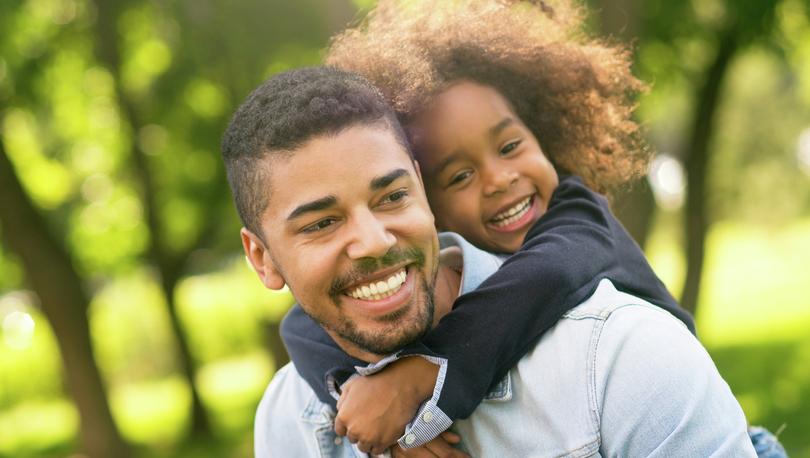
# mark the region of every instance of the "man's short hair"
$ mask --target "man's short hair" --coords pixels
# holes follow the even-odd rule
[[[406,151],[410,153],[407,140],[395,113],[378,89],[360,75],[330,67],[308,67],[281,73],[270,78],[252,92],[235,113],[222,139],[222,152],[228,179],[243,226],[261,238],[261,216],[265,209],[270,192],[267,172],[268,163],[262,161],[270,154],[288,155],[315,137],[336,134],[351,126],[385,123]]]

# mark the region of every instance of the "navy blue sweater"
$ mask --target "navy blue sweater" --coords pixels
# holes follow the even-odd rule
[[[451,420],[468,417],[497,382],[535,345],[543,333],[552,327],[562,315],[590,297],[601,279],[609,278],[618,289],[646,300],[665,309],[684,322],[694,334],[695,330],[692,317],[680,307],[650,267],[642,251],[610,211],[606,199],[587,188],[578,177],[562,177],[549,203],[547,212],[530,229],[520,250],[505,260],[501,268],[473,291],[457,298],[451,311],[421,340],[403,349],[402,354],[426,354],[448,358],[449,364],[438,406]],[[281,323],[281,334],[295,367],[317,394],[320,400],[335,407],[326,385],[326,374],[333,374],[340,384],[354,372],[353,366],[368,364],[344,353],[324,330],[296,304]]]

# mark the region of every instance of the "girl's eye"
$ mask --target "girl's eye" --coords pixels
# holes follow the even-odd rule
[[[388,195],[383,199],[382,204],[392,203],[398,203],[403,199],[408,196],[408,191],[404,189],[400,189]]]
[[[326,229],[332,225],[336,222],[334,218],[326,218],[317,222],[302,229],[302,232],[307,233],[314,233]]]
[[[451,186],[462,182],[472,175],[472,171],[468,170],[465,170],[455,175],[451,178],[449,183],[448,186]]]
[[[520,144],[521,142],[520,140],[516,140],[505,145],[499,152],[502,155],[506,155],[510,153],[516,149]]]

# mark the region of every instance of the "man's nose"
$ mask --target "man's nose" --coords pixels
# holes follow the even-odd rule
[[[353,236],[347,248],[347,254],[352,259],[358,259],[366,257],[371,257],[376,258],[385,255],[396,243],[396,238],[388,229],[384,222],[375,216],[370,210],[355,218],[352,229],[353,231]]]
[[[494,169],[484,175],[484,181],[483,194],[488,197],[500,193],[505,192],[518,181],[518,173],[510,168],[502,167],[500,168]]]

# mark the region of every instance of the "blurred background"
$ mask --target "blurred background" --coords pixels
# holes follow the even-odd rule
[[[231,113],[249,91],[274,72],[319,62],[329,39],[374,2],[354,0],[3,0],[0,4],[0,386],[0,456],[233,457],[251,456],[253,411],[274,370],[287,360],[277,334],[278,321],[293,301],[288,293],[265,291],[245,263],[238,236],[239,226],[219,157],[219,139]],[[646,181],[617,199],[616,209],[674,295],[697,316],[699,334],[752,422],[776,431],[792,456],[810,456],[810,44],[810,1],[656,0],[590,0],[592,32],[634,43],[636,73],[652,85],[638,112],[658,153]]]

